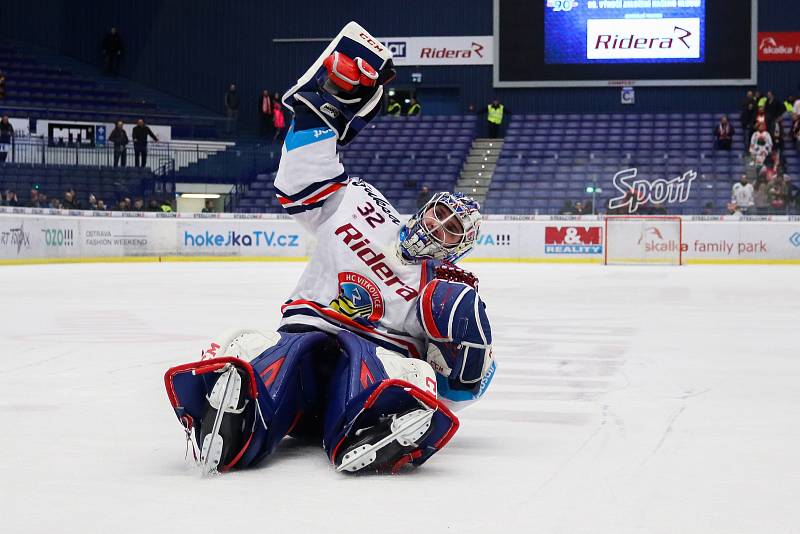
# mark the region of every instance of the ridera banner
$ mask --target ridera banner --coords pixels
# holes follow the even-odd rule
[[[438,37],[393,37],[381,38],[380,41],[391,50],[395,65],[402,66],[422,65],[435,66],[460,65],[491,65],[493,61],[493,36],[460,36]]]
[[[758,60],[765,62],[793,62],[800,61],[800,32],[758,32]]]

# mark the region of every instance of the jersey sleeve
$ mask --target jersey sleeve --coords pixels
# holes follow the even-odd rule
[[[335,211],[336,206],[341,195],[336,195],[350,182],[337,153],[336,134],[331,128],[319,127],[295,131],[294,122],[288,130],[282,151],[281,159],[274,184],[277,191],[277,198],[282,207],[309,231],[315,233],[316,228]]]

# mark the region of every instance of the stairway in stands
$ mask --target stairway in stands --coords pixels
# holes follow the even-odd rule
[[[494,173],[495,167],[503,145],[503,139],[478,138],[474,140],[455,188],[456,192],[461,192],[472,197],[480,203],[483,204]]]

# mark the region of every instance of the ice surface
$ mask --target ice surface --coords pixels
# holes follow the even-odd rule
[[[184,461],[184,435],[167,401],[162,376],[168,366],[196,359],[209,335],[232,326],[273,327],[303,263],[172,264],[2,266],[0,275],[0,533],[266,532],[559,533],[788,533],[800,530],[800,353],[798,349],[799,269],[775,266],[606,267],[589,265],[474,264],[493,325],[498,373],[484,400],[459,413],[462,425],[450,445],[420,469],[397,476],[348,476],[334,472],[321,449],[287,440],[260,468],[205,480]]]

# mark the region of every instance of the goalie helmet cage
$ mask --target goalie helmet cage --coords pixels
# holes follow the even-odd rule
[[[684,265],[683,250],[682,218],[678,216],[649,216],[625,215],[615,216],[609,215],[604,218],[604,265]]]

